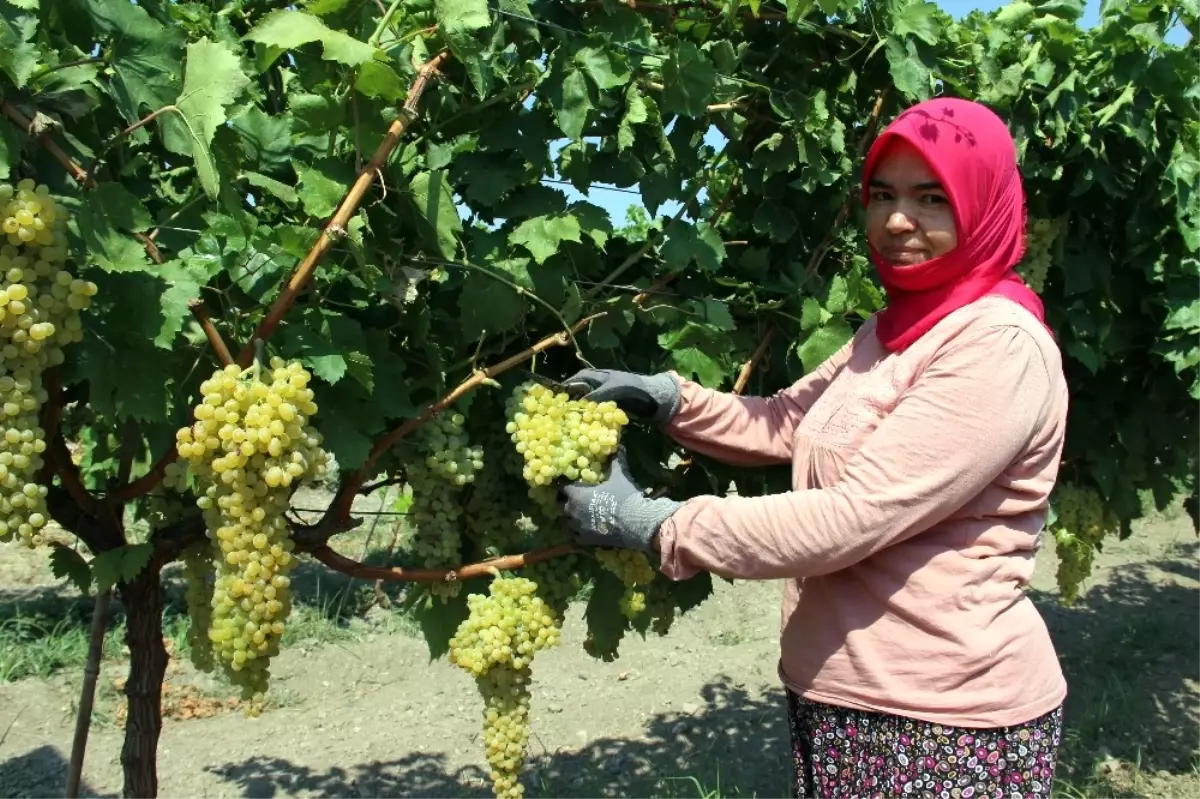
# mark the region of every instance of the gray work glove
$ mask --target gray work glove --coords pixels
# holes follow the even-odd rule
[[[593,369],[584,369],[564,381],[563,386],[586,385],[591,391],[583,398],[598,402],[612,401],[628,414],[662,425],[670,421],[678,410],[680,402],[680,391],[678,381],[668,373],[645,375],[615,370]]]
[[[632,549],[648,553],[652,552],[651,541],[662,523],[683,504],[666,498],[651,499],[630,479],[625,452],[622,446],[612,461],[609,476],[600,484],[590,484],[577,481],[562,487],[558,493],[558,504],[575,534],[574,541],[580,545]]]

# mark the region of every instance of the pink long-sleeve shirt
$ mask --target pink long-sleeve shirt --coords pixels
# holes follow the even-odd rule
[[[686,447],[730,464],[751,466],[791,462],[793,491],[761,497],[703,496],[686,501],[659,529],[662,571],[682,580],[702,569],[729,578],[784,579],[780,673],[787,687],[810,700],[962,726],[993,727],[1022,723],[1056,708],[1066,696],[1066,683],[1044,621],[1023,590],[1031,576],[1064,439],[1068,397],[1058,348],[1035,317],[1005,298],[987,297],[950,314],[908,349],[892,354],[879,345],[871,318],[848,344],[799,382],[768,398],[738,397],[683,380],[681,406],[666,432]]]

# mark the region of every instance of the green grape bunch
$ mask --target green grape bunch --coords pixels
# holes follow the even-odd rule
[[[1028,221],[1026,229],[1026,250],[1021,262],[1017,265],[1016,270],[1035,293],[1042,294],[1052,260],[1052,249],[1060,228],[1059,221],[1052,219],[1031,217]]]
[[[64,346],[83,340],[81,313],[89,307],[98,290],[96,284],[78,277],[68,267],[67,210],[56,202],[46,186],[25,178],[15,185],[0,183],[0,223],[7,243],[0,245],[0,542],[16,538],[27,547],[34,548],[45,542],[43,533],[49,516],[46,504],[47,489],[36,482],[46,447],[45,432],[39,425],[39,413],[48,396],[43,386],[43,371],[64,362]]]
[[[1120,524],[1116,515],[1106,507],[1098,492],[1093,488],[1064,483],[1055,488],[1057,517],[1050,530],[1054,537],[1056,555],[1059,560],[1056,577],[1064,604],[1071,605],[1078,599],[1081,585],[1090,575],[1097,550],[1106,536],[1117,534]]]
[[[459,565],[462,549],[461,529],[464,515],[463,488],[474,483],[484,467],[484,449],[470,444],[465,428],[465,418],[461,413],[454,412],[440,416],[421,430],[415,441],[419,456],[406,465],[406,476],[412,490],[412,503],[409,515],[409,531],[400,544],[426,568],[447,568]],[[444,601],[456,596],[461,592],[461,582],[430,583],[430,591]]]
[[[619,603],[620,612],[631,620],[646,610],[646,594],[641,588],[653,582],[656,573],[645,553],[622,549],[601,549],[595,551],[595,555],[603,567],[617,576],[626,588]]]
[[[558,392],[534,382],[527,382],[517,387],[508,405],[509,419],[506,429],[525,463],[522,477],[533,486],[547,487],[558,477],[594,483],[600,482],[606,462],[617,450],[621,428],[630,422],[625,413],[612,402],[598,403],[583,399],[572,400],[565,392]]]
[[[195,424],[177,431],[177,452],[186,459],[202,491],[195,504],[202,509],[216,560],[208,635],[215,659],[249,703],[246,712],[255,712],[269,685],[269,661],[277,654],[291,606],[289,573],[296,564],[286,515],[292,486],[305,479],[322,479],[330,458],[321,447],[321,434],[308,423],[317,410],[309,384],[312,376],[299,364],[272,357],[269,370],[257,364],[244,372],[233,364],[218,371],[201,384],[202,402],[194,408]]]
[[[497,575],[491,582],[488,594],[470,594],[467,599],[469,614],[450,641],[450,662],[474,677],[484,701],[484,742],[495,796],[502,798],[519,797],[525,792],[517,777],[525,759],[529,731],[530,667],[537,652],[556,646],[562,631],[558,615],[537,595],[537,585],[527,578]]]

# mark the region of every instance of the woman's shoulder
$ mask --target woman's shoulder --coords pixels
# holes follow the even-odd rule
[[[1022,351],[1044,363],[1051,376],[1061,373],[1062,366],[1060,350],[1052,334],[1036,316],[1014,301],[1002,296],[987,296],[954,311],[939,322],[925,338],[929,356],[969,348],[977,349],[982,362],[992,362],[1004,352]]]

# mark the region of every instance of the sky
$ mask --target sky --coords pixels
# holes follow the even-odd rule
[[[599,184],[592,184],[587,192],[580,192],[569,184],[554,182],[551,186],[565,192],[569,203],[584,199],[607,210],[614,225],[620,227],[625,223],[627,207],[642,204],[640,193],[634,188],[621,188]],[[976,9],[988,12],[1007,4],[1007,0],[936,0],[939,6],[953,18],[960,19]],[[1085,0],[1085,10],[1079,24],[1086,29],[1098,23],[1101,0]],[[668,218],[679,210],[680,203],[673,201],[662,204],[657,211],[658,218]],[[710,128],[705,138],[706,143],[718,149],[725,143],[725,138],[714,128]],[[567,144],[569,140],[564,139],[551,143],[551,155],[556,156],[559,150]],[[1179,35],[1168,35],[1168,41],[1179,43],[1186,33],[1179,30]],[[460,214],[467,215],[466,206],[460,206]],[[703,189],[700,194],[701,199],[705,197]]]

